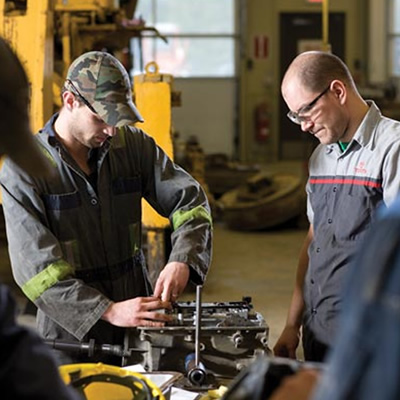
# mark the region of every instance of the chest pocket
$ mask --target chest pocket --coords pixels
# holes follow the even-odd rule
[[[382,200],[382,195],[376,189],[361,185],[341,185],[335,186],[327,185],[317,191],[310,194],[310,199],[314,214],[314,226],[315,230],[326,233],[331,232],[337,240],[344,241],[352,241],[362,239],[365,232],[369,227],[372,221],[374,212]]]
[[[79,192],[76,190],[70,193],[52,194],[43,194],[42,199],[45,205],[50,230],[52,231],[59,240],[65,240],[74,237],[75,230],[80,226],[82,218],[82,200]]]
[[[112,189],[114,210],[116,214],[116,217],[125,222],[133,222],[141,220],[141,205],[142,189],[141,178],[139,175],[132,177],[116,178],[112,183]]]
[[[370,227],[375,211],[382,201],[382,195],[375,189],[360,185],[356,186],[354,185],[346,188],[337,200],[335,210],[341,217],[336,226],[336,237],[343,240],[359,240],[363,238],[365,233]]]
[[[81,199],[79,195],[78,191],[74,191],[74,192],[62,194],[43,194],[42,198],[45,204],[47,210],[58,211],[69,210],[77,208],[81,206]]]

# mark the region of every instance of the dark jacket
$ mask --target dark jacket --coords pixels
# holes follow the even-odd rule
[[[61,379],[54,359],[48,346],[43,343],[37,334],[28,328],[17,324],[16,319],[16,304],[7,287],[0,284],[0,385],[3,399],[38,399],[77,400],[82,399],[73,390],[67,387]]]

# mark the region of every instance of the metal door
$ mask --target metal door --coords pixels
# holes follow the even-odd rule
[[[319,42],[322,43],[322,17],[321,13],[282,13],[280,16],[280,81],[281,81],[288,66],[296,55],[306,50],[318,48]],[[287,159],[302,159],[307,160],[315,146],[319,143],[317,139],[308,134],[302,132],[300,128],[289,120],[286,116],[288,109],[281,95],[280,97],[279,112],[279,124],[280,128],[279,143],[279,158],[284,160]],[[329,13],[329,40],[331,45],[332,53],[340,57],[344,62],[345,44],[345,13]]]

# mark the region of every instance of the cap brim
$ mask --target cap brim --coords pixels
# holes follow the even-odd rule
[[[115,103],[96,101],[92,104],[93,108],[97,111],[98,115],[109,125],[119,127],[121,126],[134,124],[138,122],[144,122],[143,118],[134,104],[132,100],[129,100],[125,103]]]
[[[48,176],[51,172],[51,165],[49,161],[43,154],[35,140],[28,123],[28,118],[22,118],[19,115],[19,118],[7,118],[0,124],[5,126],[0,137],[0,145],[1,153],[9,157],[21,168],[31,175],[38,177],[41,176]]]

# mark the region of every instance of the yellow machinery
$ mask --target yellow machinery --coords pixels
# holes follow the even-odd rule
[[[33,129],[36,130],[43,126],[43,124],[52,113],[53,109],[52,84],[53,76],[53,39],[54,21],[51,0],[39,0],[16,1],[0,0],[0,34],[10,42],[23,64],[29,78],[31,86],[31,120]]]
[[[72,60],[84,52],[94,50],[106,50],[115,55],[129,71],[132,57],[129,51],[131,37],[140,37],[143,31],[152,31],[161,39],[166,40],[155,28],[145,26],[144,21],[132,20],[137,0],[0,0],[0,34],[8,40],[23,63],[31,84],[31,124],[34,132],[39,130],[61,104],[61,90],[67,70]],[[171,114],[171,76],[159,75],[157,67],[154,73],[147,69],[146,74],[135,79],[136,88],[135,92],[137,105],[146,121],[141,127],[149,134],[155,137],[157,142],[172,159]],[[148,204],[144,204],[144,225],[147,231],[148,260],[152,276],[157,272],[165,260],[165,249],[164,232],[168,222],[153,211]]]
[[[135,102],[145,121],[144,123],[140,124],[140,128],[153,137],[158,145],[165,151],[170,158],[173,158],[173,146],[171,132],[171,109],[172,105],[179,105],[179,98],[176,94],[172,103],[172,91],[173,77],[168,74],[160,74],[158,66],[155,62],[146,65],[145,74],[134,76],[134,84]],[[168,219],[162,217],[145,201],[143,201],[143,223],[146,233],[147,261],[151,283],[154,284],[159,273],[163,267],[166,260],[166,251],[165,232],[169,225]]]
[[[86,51],[105,49],[116,56],[129,69],[131,56],[129,52],[129,42],[132,37],[139,37],[144,30],[154,31],[156,35],[165,40],[154,28],[144,26],[143,21],[132,20],[137,0],[0,0],[0,34],[8,40],[20,58],[24,65],[31,83],[32,91],[31,114],[32,127],[34,131],[40,129],[54,111],[53,104],[60,107],[60,100],[59,95],[66,71],[72,60]]]

